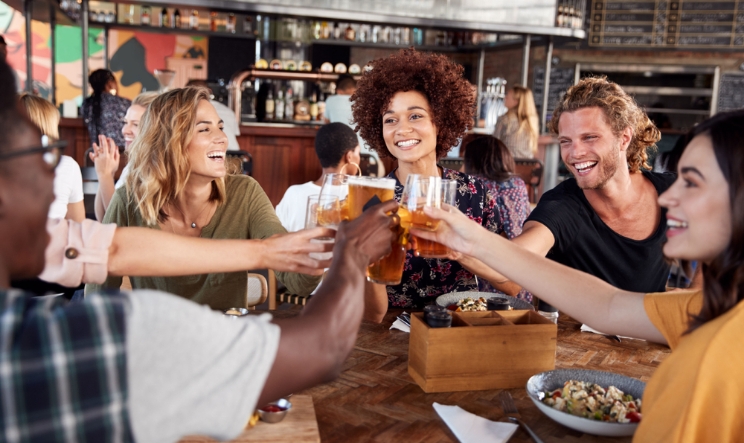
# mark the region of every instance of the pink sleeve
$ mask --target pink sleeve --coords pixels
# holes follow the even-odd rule
[[[68,220],[54,220],[50,219],[47,224],[50,240],[45,252],[45,268],[39,278],[46,281],[57,283],[64,286],[75,287],[82,283],[103,283],[107,276],[107,267],[109,248],[111,246],[116,228],[116,224],[103,224],[87,219],[80,223]]]

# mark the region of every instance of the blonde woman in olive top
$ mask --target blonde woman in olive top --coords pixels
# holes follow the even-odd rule
[[[515,86],[507,91],[504,104],[509,111],[498,119],[493,135],[505,144],[514,158],[534,158],[538,148],[539,119],[531,90],[521,86]]]
[[[125,186],[115,193],[103,221],[121,226],[145,226],[185,236],[218,239],[261,239],[286,232],[278,219],[268,198],[255,180],[247,176],[229,174],[225,161],[228,140],[222,131],[222,122],[211,104],[207,90],[202,88],[185,88],[167,92],[154,100],[141,122],[140,134],[130,147],[130,173]],[[245,272],[207,274],[182,277],[130,277],[134,289],[148,288],[166,291],[218,309],[243,306],[247,289],[247,276]],[[309,294],[317,285],[319,278],[301,274],[277,273],[277,277],[295,294]],[[122,278],[109,278],[102,286],[106,288],[119,288]],[[87,285],[86,293],[102,289],[97,285]],[[147,250],[142,252],[142,260],[148,260]]]
[[[579,321],[610,334],[627,335],[669,345],[673,352],[658,368],[647,385],[643,397],[642,419],[633,439],[633,443],[740,443],[744,435],[744,376],[744,217],[744,156],[741,149],[744,136],[744,110],[717,115],[693,128],[691,139],[678,163],[679,177],[669,189],[659,196],[659,204],[666,208],[667,240],[662,249],[667,257],[682,260],[696,260],[702,263],[704,282],[703,291],[644,294],[621,290],[597,278],[539,256],[478,226],[462,214],[437,211],[431,215],[444,221],[435,233],[412,230],[412,234],[441,242],[461,253],[471,255]],[[599,150],[600,140],[614,141],[611,133],[597,132],[593,141],[561,136],[561,149],[577,149],[586,143]]]

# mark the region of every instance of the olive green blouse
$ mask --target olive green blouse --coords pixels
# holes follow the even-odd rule
[[[218,207],[210,222],[202,228],[201,237],[215,239],[264,239],[276,234],[286,233],[275,213],[271,203],[257,181],[247,175],[226,176],[226,202]],[[206,274],[176,277],[144,277],[130,276],[133,289],[155,289],[165,291],[217,309],[224,309],[244,306],[247,288],[247,273],[243,272]],[[126,187],[117,190],[106,212],[103,223],[114,223],[120,226],[146,226],[144,221],[135,203],[128,198]],[[286,285],[289,291],[301,295],[310,294],[320,281],[320,277],[294,273],[276,272],[277,279]],[[120,288],[122,277],[110,277],[101,285],[86,285],[85,294],[97,292],[104,288]],[[142,254],[143,260],[147,260],[148,253],[143,249]],[[161,229],[157,226],[152,229]]]

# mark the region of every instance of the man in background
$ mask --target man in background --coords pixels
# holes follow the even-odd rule
[[[351,100],[350,99],[356,90],[356,81],[351,75],[345,74],[341,74],[337,80],[336,95],[327,98],[326,103],[324,119],[326,123],[332,123],[339,122],[345,124],[353,129],[352,122]],[[377,153],[367,147],[363,139],[357,135],[359,143],[362,153],[371,155],[375,160],[378,167],[377,176],[381,177],[385,175],[385,169]]]
[[[360,158],[360,148],[357,137],[353,130],[347,125],[338,122],[325,125],[318,130],[315,140],[315,149],[322,168],[322,175],[316,180],[302,184],[290,186],[285,193],[282,199],[276,208],[276,213],[284,228],[291,233],[304,228],[308,197],[312,195],[319,195],[325,174],[338,173],[356,174]]]
[[[235,115],[234,111],[220,102],[213,99],[213,98],[209,101],[215,108],[220,119],[222,119],[224,125],[223,130],[228,139],[228,150],[235,151],[241,150],[237,140],[237,136],[240,135],[240,130]],[[207,81],[199,79],[190,79],[186,86],[203,87],[212,91],[207,82]],[[212,93],[209,97],[213,97]]]

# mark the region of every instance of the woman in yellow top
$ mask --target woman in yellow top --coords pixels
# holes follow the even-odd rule
[[[528,88],[520,86],[513,86],[506,94],[504,103],[509,111],[498,119],[493,135],[506,145],[514,158],[534,158],[538,147],[539,121],[532,91]]]
[[[622,291],[590,275],[568,268],[532,253],[479,227],[459,212],[432,211],[431,215],[446,221],[436,233],[416,231],[415,235],[439,241],[462,253],[473,256],[576,319],[607,333],[632,336],[670,345],[674,352],[662,363],[648,384],[644,396],[643,418],[634,438],[634,442],[726,442],[743,441],[744,427],[741,412],[744,408],[744,352],[744,210],[744,110],[717,115],[695,127],[678,165],[678,180],[658,198],[660,205],[667,208],[667,242],[662,246],[666,257],[682,260],[698,260],[703,263],[704,286],[702,291],[645,294]]]

